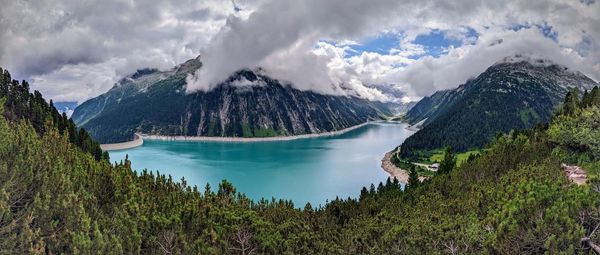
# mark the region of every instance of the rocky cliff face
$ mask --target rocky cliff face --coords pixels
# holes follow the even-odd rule
[[[98,97],[88,100],[74,110],[73,119],[77,124],[86,128],[94,138],[104,143],[124,141],[130,139],[134,132],[163,135],[250,137],[259,137],[327,132],[342,129],[376,119],[390,113],[384,104],[351,97],[323,95],[308,91],[301,91],[285,85],[257,71],[241,70],[211,91],[185,94],[185,77],[202,66],[198,58],[187,62],[171,71],[163,72],[147,69],[141,70],[122,80],[106,93]]]

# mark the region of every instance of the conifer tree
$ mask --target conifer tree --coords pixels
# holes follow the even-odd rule
[[[454,168],[456,164],[456,156],[455,156],[451,147],[447,147],[444,153],[444,157],[440,164],[438,171],[439,174],[446,174],[451,172]]]
[[[407,185],[408,189],[413,189],[419,186],[421,182],[420,182],[418,173],[415,165],[412,165],[409,170],[409,176],[408,183]]]
[[[569,91],[566,96],[563,104],[562,113],[566,115],[572,115],[576,113],[580,105],[577,91],[578,90],[574,89],[570,91]]]

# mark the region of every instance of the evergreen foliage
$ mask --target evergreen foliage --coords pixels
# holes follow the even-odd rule
[[[598,243],[600,237],[594,230],[598,225],[596,181],[580,187],[569,182],[560,166],[564,159],[556,153],[556,148],[572,149],[571,154],[594,153],[584,140],[574,144],[565,143],[570,139],[563,139],[563,122],[582,121],[577,115],[557,118],[548,126],[500,136],[479,156],[473,157],[454,169],[403,190],[400,183],[391,180],[363,189],[359,199],[335,199],[322,206],[305,205],[303,210],[296,209],[290,201],[268,200],[252,201],[238,192],[232,184],[224,181],[213,191],[208,184],[203,191],[188,185],[184,179],[178,181],[157,172],[132,170],[128,160],[111,164],[106,160],[97,161],[92,152],[71,141],[71,134],[61,130],[59,125],[45,125],[42,133],[38,131],[33,108],[21,108],[5,103],[0,120],[0,254],[9,254],[322,254],[447,254],[468,253],[497,254],[588,253],[590,244]],[[573,126],[597,136],[596,122],[582,122]],[[597,113],[598,104],[578,111]],[[454,158],[449,150],[444,161],[450,166]]]
[[[444,154],[444,157],[440,164],[438,171],[439,174],[445,174],[449,173],[453,170],[456,165],[457,160],[455,155],[450,147],[446,147]]]
[[[567,93],[565,100],[562,107],[562,113],[565,115],[574,115],[578,111],[580,106],[579,99],[578,91],[576,90],[572,90]],[[589,98],[587,91],[585,91],[584,97]],[[587,99],[583,101],[589,101]]]
[[[53,105],[53,102],[47,103],[39,91],[29,92],[29,85],[27,81],[18,82],[12,79],[9,71],[0,69],[0,98],[4,98],[4,110],[2,114],[8,121],[15,121],[23,119],[28,120],[39,135],[43,134],[47,131],[54,128],[61,134],[68,134],[69,141],[83,150],[92,154],[97,160],[108,159],[108,154],[102,152],[98,143],[92,139],[86,130],[77,128],[73,121],[64,114],[60,114]]]
[[[419,185],[420,187],[421,182],[419,179],[419,175],[417,169],[415,165],[411,165],[410,169],[408,170],[409,172],[409,177],[407,187],[407,189],[413,189],[418,187]]]
[[[567,68],[556,65],[538,65],[526,62],[502,63],[493,65],[477,77],[468,81],[454,90],[439,91],[429,97],[424,98],[407,113],[406,120],[413,124],[422,123],[422,129],[406,139],[400,149],[400,156],[405,159],[416,160],[419,156],[433,150],[450,146],[457,152],[463,152],[475,149],[482,149],[499,133],[507,133],[514,129],[525,129],[532,128],[540,123],[547,123],[559,107],[567,93],[571,97],[577,97],[576,90],[584,91],[592,89],[597,83],[589,78],[571,71]],[[574,105],[569,105],[564,109],[569,111],[578,107]]]

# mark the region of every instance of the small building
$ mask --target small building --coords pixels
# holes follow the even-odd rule
[[[431,164],[429,167],[431,171],[437,171],[439,168],[440,164],[438,163],[433,163],[435,164]]]

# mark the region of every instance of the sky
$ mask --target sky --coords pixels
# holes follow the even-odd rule
[[[81,102],[104,93],[123,77],[143,68],[169,69],[199,55],[205,66],[187,78],[187,92],[206,91],[213,88],[235,71],[245,68],[260,68],[270,76],[301,90],[310,90],[325,94],[357,96],[374,100],[391,100],[370,85],[381,85],[393,87],[405,93],[403,101],[416,100],[442,89],[455,88],[507,56],[522,54],[550,60],[579,71],[598,81],[600,76],[600,4],[593,0],[557,0],[489,1],[473,0],[451,1],[417,0],[300,0],[296,1],[274,0],[183,0],[175,1],[153,0],[0,0],[0,67],[10,70],[14,78],[29,80],[32,87],[55,101]]]

